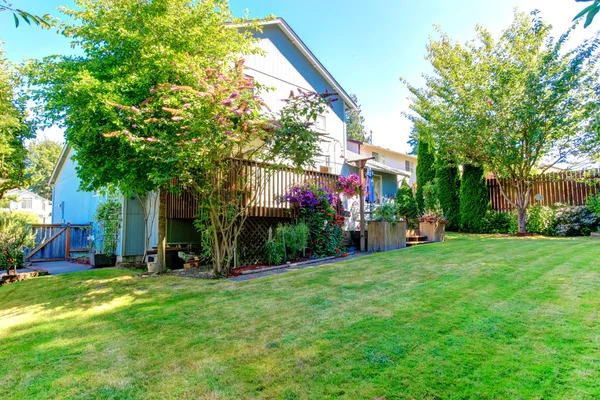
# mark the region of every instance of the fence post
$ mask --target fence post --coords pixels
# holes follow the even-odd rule
[[[71,223],[68,223],[67,225],[66,234],[65,253],[65,259],[68,259],[70,256],[70,248],[71,242],[70,244],[71,230]]]

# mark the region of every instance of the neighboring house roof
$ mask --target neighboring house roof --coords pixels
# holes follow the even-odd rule
[[[49,185],[52,186],[56,183],[56,179],[57,179],[64,164],[67,161],[68,157],[69,151],[72,147],[66,143],[63,147],[63,148],[56,164],[49,181]]]
[[[307,58],[310,63],[338,94],[350,108],[358,109],[358,106],[348,94],[323,65],[300,38],[287,23],[283,18],[274,18],[276,19],[260,21],[259,25],[274,25],[280,28],[294,46]],[[241,27],[245,25],[237,25]]]
[[[412,176],[409,172],[394,168],[391,167],[373,160],[368,160],[366,166],[371,168],[372,170],[392,174],[399,175],[410,178]],[[359,160],[365,158],[358,154],[351,151],[347,150],[345,156],[346,161],[350,162]]]
[[[372,144],[359,141],[354,139],[348,138],[347,140],[354,143],[358,144],[361,146],[369,147],[370,148],[382,150],[391,153],[415,160],[416,161],[417,160],[417,156],[404,153],[378,146]]]
[[[17,188],[9,190],[5,194],[7,195],[11,195],[13,194],[18,195],[27,194],[44,201],[50,202],[51,201],[27,189],[23,188]]]

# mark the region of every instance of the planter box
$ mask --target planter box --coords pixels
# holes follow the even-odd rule
[[[397,222],[395,225],[390,222],[384,221],[369,221],[368,226],[369,240],[367,248],[369,252],[380,252],[406,248],[406,237],[407,225],[405,221]]]
[[[93,266],[96,268],[113,267],[116,265],[116,255],[110,256],[101,253],[97,253],[93,255],[94,262]]]
[[[445,224],[437,223],[423,222],[419,222],[419,231],[421,236],[427,236],[427,240],[431,242],[441,242],[445,241]]]

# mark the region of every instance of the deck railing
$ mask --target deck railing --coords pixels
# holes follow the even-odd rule
[[[290,186],[310,181],[319,183],[331,189],[335,189],[338,176],[334,174],[305,170],[299,172],[291,168],[279,169],[275,171],[270,170],[265,164],[249,161],[240,161],[242,169],[238,169],[244,177],[244,185],[247,189],[247,193],[243,194],[246,201],[251,203],[248,209],[248,217],[287,217],[292,216],[289,204],[281,202],[280,198]],[[193,190],[184,188],[178,193],[168,193],[167,198],[167,217],[174,219],[193,219],[199,210],[196,195]],[[231,181],[236,181],[234,176]]]

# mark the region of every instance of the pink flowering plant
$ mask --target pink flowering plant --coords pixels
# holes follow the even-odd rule
[[[360,178],[358,174],[350,174],[348,177],[340,176],[336,185],[338,193],[344,194],[348,197],[360,196],[361,190]]]
[[[273,113],[260,97],[260,92],[264,89],[245,73],[244,59],[230,65],[225,63],[214,67],[194,71],[197,80],[186,85],[166,83],[156,85],[145,100],[134,106],[106,102],[118,116],[119,125],[102,135],[108,140],[118,140],[129,145],[132,160],[150,166],[149,177],[156,186],[172,190],[175,177],[178,185],[193,190],[200,207],[196,224],[210,249],[215,272],[221,276],[228,273],[233,260],[237,242],[248,214],[248,209],[254,206],[269,183],[271,175],[285,168],[303,169],[313,166],[314,160],[320,149],[320,140],[311,127],[317,118],[333,106],[334,93],[291,92],[280,112]],[[253,175],[248,175],[247,162],[261,162],[260,181]],[[182,70],[195,66],[181,65]]]
[[[294,208],[298,210],[299,220],[305,223],[309,229],[309,249],[314,257],[322,257],[340,255],[343,251],[343,232],[342,227],[344,220],[341,216],[337,214],[335,207],[339,201],[336,195],[332,190],[321,184],[317,184],[313,182],[307,182],[290,187],[281,200],[287,202]]]

